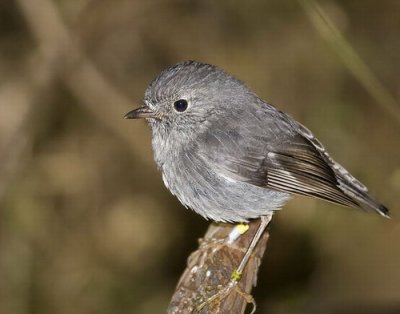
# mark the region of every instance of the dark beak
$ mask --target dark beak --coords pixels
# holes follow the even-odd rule
[[[152,118],[156,117],[156,112],[155,112],[147,106],[144,105],[127,113],[124,117],[126,119],[131,119],[148,118]]]

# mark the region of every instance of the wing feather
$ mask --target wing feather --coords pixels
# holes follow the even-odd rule
[[[228,120],[216,120],[213,124],[212,132],[207,132],[197,139],[204,145],[198,145],[199,153],[214,170],[222,175],[231,179],[288,193],[310,196],[347,206],[377,211],[383,215],[388,215],[388,209],[368,195],[366,187],[330,157],[320,142],[314,137],[310,131],[285,114],[270,107],[259,107],[265,109],[265,112],[257,111],[257,115],[249,111],[241,112],[240,118],[231,119],[229,124],[224,123]],[[259,119],[261,123],[254,123],[255,119]]]

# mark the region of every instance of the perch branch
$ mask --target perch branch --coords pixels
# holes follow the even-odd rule
[[[263,254],[265,252],[269,235],[268,231],[264,232],[245,268],[241,278],[236,288],[231,290],[230,294],[222,299],[218,299],[208,304],[199,311],[197,308],[215,294],[224,286],[228,284],[232,272],[239,264],[257,229],[260,224],[260,220],[252,221],[249,225],[250,229],[237,240],[230,244],[225,243],[229,234],[232,230],[232,224],[211,224],[206,233],[203,239],[199,240],[199,248],[191,254],[188,259],[187,266],[180,279],[171,300],[168,310],[168,314],[183,313],[244,313],[247,303],[253,302],[250,294],[253,286],[255,286],[257,281],[257,275]]]

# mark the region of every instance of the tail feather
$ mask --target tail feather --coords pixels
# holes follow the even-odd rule
[[[317,150],[328,166],[333,171],[337,186],[344,194],[354,200],[354,205],[333,200],[336,202],[346,206],[359,207],[364,210],[376,212],[385,217],[390,218],[389,209],[369,195],[367,187],[354,177],[342,166],[331,158],[323,146],[306,127],[296,122],[296,127],[299,133],[311,143],[313,147]]]
[[[360,208],[367,211],[374,211],[387,218],[391,218],[390,217],[389,209],[368,194],[368,190],[364,189],[358,189],[357,186],[352,184],[352,182],[345,179],[338,178],[339,186],[345,194],[351,197],[358,203]]]

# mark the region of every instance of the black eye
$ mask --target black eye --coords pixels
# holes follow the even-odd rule
[[[187,109],[188,105],[188,102],[186,100],[182,99],[175,101],[174,104],[174,109],[179,112],[183,112]]]

